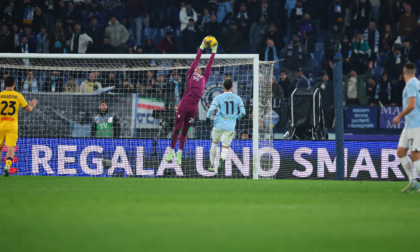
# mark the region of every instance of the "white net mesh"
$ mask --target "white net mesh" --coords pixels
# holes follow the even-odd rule
[[[185,86],[186,73],[196,55],[176,55],[173,59],[153,58],[118,58],[106,55],[109,58],[91,58],[87,55],[64,58],[42,55],[38,58],[32,56],[28,59],[5,57],[0,57],[0,68],[4,78],[9,75],[14,77],[17,89],[27,100],[36,99],[40,102],[38,106],[32,113],[19,113],[19,137],[16,155],[18,160],[14,165],[19,175],[63,175],[86,176],[209,177],[253,178],[253,138],[259,135],[259,148],[264,150],[261,156],[260,172],[265,177],[271,177],[270,170],[273,165],[273,159],[269,154],[272,147],[271,89],[272,63],[262,62],[256,65],[259,76],[259,107],[258,134],[253,134],[253,113],[256,107],[253,94],[254,80],[254,59],[230,56],[217,56],[213,63],[212,72],[201,100],[194,124],[189,130],[187,141],[184,148],[182,166],[165,160],[169,150],[176,106],[182,97]],[[234,86],[233,91],[243,99],[247,114],[236,126],[235,135],[226,163],[226,168],[223,174],[208,171],[211,129],[205,122],[208,107],[215,96],[223,92],[222,83],[226,78],[232,78]],[[109,113],[99,113],[100,101],[106,101]],[[208,55],[203,55],[199,65],[204,69],[208,61]],[[1,90],[5,89],[2,81]],[[216,158],[220,157],[220,149]]]

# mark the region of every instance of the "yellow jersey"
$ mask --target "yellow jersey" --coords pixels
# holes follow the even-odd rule
[[[28,106],[28,104],[24,97],[19,92],[5,90],[0,93],[0,131],[5,130],[18,130],[18,113],[20,107],[24,108]]]

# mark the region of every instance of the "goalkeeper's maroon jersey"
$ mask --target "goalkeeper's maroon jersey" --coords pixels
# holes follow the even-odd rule
[[[202,52],[201,48],[197,53],[196,58],[193,62],[188,71],[187,75],[186,88],[183,97],[181,101],[181,105],[186,102],[182,102],[184,99],[196,101],[197,105],[201,98],[211,73],[212,64],[216,53],[212,53],[212,54],[206,67],[204,74],[200,74],[195,71],[199,63],[201,56]],[[191,106],[191,104],[184,104],[184,106]]]

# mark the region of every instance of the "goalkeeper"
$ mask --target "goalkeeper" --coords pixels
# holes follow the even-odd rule
[[[229,148],[234,136],[234,130],[236,125],[236,121],[241,119],[246,113],[242,99],[237,95],[232,93],[233,84],[231,79],[228,79],[223,82],[224,93],[217,96],[213,101],[211,106],[208,111],[206,123],[210,124],[210,118],[213,112],[217,109],[217,113],[214,122],[214,126],[211,134],[213,142],[210,151],[210,166],[209,171],[214,172],[214,165],[217,147],[220,141],[222,142],[222,148],[221,157],[219,163],[219,173],[223,169],[228,154]]]
[[[91,137],[104,138],[119,138],[120,136],[121,129],[119,121],[117,117],[108,113],[108,106],[107,102],[103,101],[101,101],[99,107],[99,114],[97,114],[94,118],[94,120],[91,125]]]
[[[183,96],[178,105],[175,117],[175,124],[171,139],[171,149],[169,154],[166,159],[169,163],[175,155],[175,148],[178,138],[180,130],[182,129],[178,152],[176,153],[178,166],[182,164],[182,152],[187,136],[188,130],[193,123],[195,119],[198,107],[198,104],[202,96],[211,72],[212,65],[217,49],[217,43],[211,47],[212,54],[206,67],[204,74],[202,74],[202,69],[198,66],[203,49],[207,47],[205,42],[207,37],[204,38],[196,57],[189,69],[187,73],[186,87]]]

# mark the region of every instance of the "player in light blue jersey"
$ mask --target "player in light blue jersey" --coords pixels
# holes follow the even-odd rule
[[[234,136],[234,130],[236,125],[236,121],[241,119],[246,114],[243,102],[241,98],[235,94],[232,93],[233,84],[231,79],[228,79],[223,82],[224,93],[217,96],[213,101],[211,106],[208,111],[207,118],[207,123],[210,124],[210,118],[213,112],[217,109],[216,117],[213,124],[212,135],[212,144],[210,152],[210,161],[211,165],[209,171],[214,172],[214,164],[216,155],[217,147],[220,141],[222,142],[222,148],[221,157],[219,163],[219,173],[224,167],[224,163],[227,157],[230,145]]]
[[[409,180],[409,184],[401,191],[405,193],[413,191],[420,192],[420,187],[416,179],[413,174],[413,163],[419,175],[420,173],[420,81],[415,76],[415,65],[409,62],[404,65],[403,72],[403,76],[406,83],[403,93],[403,111],[393,119],[393,123],[396,124],[400,123],[401,118],[405,116],[405,127],[402,131],[398,145],[397,154]],[[407,153],[409,149],[411,153],[411,160]]]

